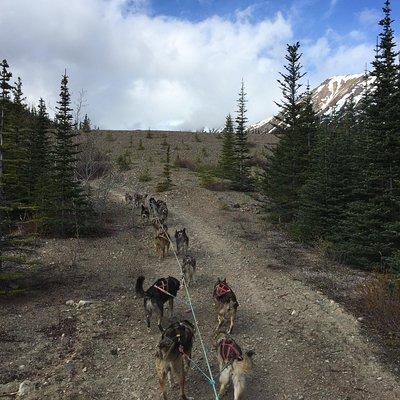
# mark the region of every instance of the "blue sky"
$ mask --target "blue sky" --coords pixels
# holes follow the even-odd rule
[[[249,20],[255,23],[281,12],[292,20],[295,31],[295,35],[299,40],[320,37],[328,30],[332,30],[343,36],[354,30],[358,30],[368,37],[373,40],[378,32],[378,27],[374,22],[380,17],[383,0],[275,0],[264,1],[244,0],[151,0],[147,2],[147,11],[153,15],[164,15],[196,22],[218,15],[223,18],[234,20],[241,12],[249,16]],[[397,21],[400,16],[400,2],[392,0],[393,16]],[[132,0],[131,5],[137,3]]]
[[[362,73],[366,63],[372,62],[383,0],[272,0],[268,1],[230,0],[1,0],[2,8],[0,15],[0,41],[1,57],[6,58],[15,77],[21,76],[29,103],[34,105],[42,96],[52,111],[57,100],[61,75],[66,67],[70,78],[70,86],[74,102],[82,88],[86,94],[86,111],[96,124],[103,128],[116,129],[194,129],[221,127],[227,113],[235,112],[237,94],[243,77],[248,95],[248,116],[251,123],[270,117],[277,111],[274,101],[279,101],[281,94],[276,81],[283,67],[286,44],[301,41],[303,55],[302,62],[307,73],[304,83],[308,80],[313,88],[331,76]],[[393,2],[394,27],[398,38],[400,30],[400,0]]]

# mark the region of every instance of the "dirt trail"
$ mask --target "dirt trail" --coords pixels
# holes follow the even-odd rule
[[[304,263],[289,243],[284,261],[277,250],[284,239],[274,230],[265,230],[256,211],[255,201],[243,194],[210,192],[198,187],[197,179],[186,171],[176,171],[173,178],[182,185],[160,196],[166,200],[170,210],[168,222],[171,231],[186,226],[190,239],[189,251],[197,258],[198,272],[196,284],[191,290],[193,302],[214,371],[217,372],[217,364],[211,341],[216,322],[212,300],[212,287],[218,277],[226,277],[236,293],[240,304],[233,334],[242,348],[256,350],[254,373],[248,378],[247,400],[393,400],[400,399],[400,386],[393,374],[378,362],[378,350],[361,335],[358,321],[338,304],[284,272],[271,267],[283,262],[293,264],[294,269]],[[41,250],[45,268],[39,278],[42,286],[31,295],[16,301],[3,301],[0,308],[0,384],[9,382],[13,385],[25,379],[34,381],[37,389],[27,396],[26,400],[139,400],[160,398],[154,364],[154,354],[160,335],[154,320],[150,330],[146,329],[141,299],[134,298],[134,284],[138,275],[146,275],[145,288],[161,276],[179,276],[175,258],[170,254],[165,260],[159,261],[154,252],[152,227],[143,225],[138,211],[131,211],[123,202],[124,186],[114,194],[116,202],[111,207],[116,214],[111,224],[114,231],[112,235],[96,239],[48,241]],[[196,400],[211,400],[212,394],[210,386],[196,370],[190,370],[188,382],[188,394]],[[179,318],[190,318],[183,291],[179,292],[175,312]],[[200,344],[196,340],[193,357],[205,369]],[[92,300],[92,305],[81,307],[67,305],[66,301]],[[170,399],[177,399],[177,389],[170,392]],[[73,249],[77,251],[76,263],[70,264],[76,255]]]
[[[342,309],[340,305],[284,274],[268,269],[268,265],[276,263],[272,254],[267,254],[264,247],[238,238],[242,224],[233,223],[227,219],[228,212],[223,213],[216,195],[193,186],[169,196],[168,200],[173,220],[172,227],[177,226],[187,227],[191,242],[191,252],[198,258],[199,272],[197,285],[192,290],[195,306],[204,332],[210,332],[215,323],[215,317],[211,310],[211,295],[212,285],[218,277],[226,277],[236,292],[240,304],[237,324],[234,331],[235,336],[244,349],[254,348],[256,352],[254,374],[249,380],[248,399],[400,399],[400,387],[395,378],[381,366],[374,354],[375,350],[360,334],[358,321]],[[207,390],[202,390],[194,397],[198,399],[210,399]],[[195,381],[198,390],[197,382],[207,389],[207,384],[197,377]]]

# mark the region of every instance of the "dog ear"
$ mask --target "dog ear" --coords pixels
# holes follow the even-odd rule
[[[184,234],[186,231],[184,227],[183,230]]]
[[[226,283],[226,277],[225,277],[222,282],[225,283]]]

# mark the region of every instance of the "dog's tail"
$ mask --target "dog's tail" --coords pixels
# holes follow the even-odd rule
[[[136,283],[136,287],[135,289],[136,293],[139,297],[143,297],[145,296],[145,292],[143,288],[143,285],[145,278],[144,276],[139,276],[137,279]]]
[[[245,372],[247,373],[251,371],[253,367],[253,362],[252,357],[253,357],[255,353],[253,350],[250,350],[246,352],[243,357],[243,372]]]

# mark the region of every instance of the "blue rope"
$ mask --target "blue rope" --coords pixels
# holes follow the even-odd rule
[[[207,379],[210,385],[212,386],[215,397],[215,400],[220,400],[217,389],[216,383],[213,377],[211,367],[205,347],[199,327],[194,308],[191,299],[190,293],[188,289],[184,275],[182,266],[178,257],[175,251],[173,243],[169,235],[164,228],[163,224],[158,217],[156,210],[152,203],[151,207],[155,216],[159,223],[161,228],[165,234],[171,244],[172,250],[176,259],[181,272],[182,278],[184,285],[188,302],[192,313],[196,329],[197,330],[202,349],[204,354],[209,374],[209,376],[196,365],[199,370]]]

